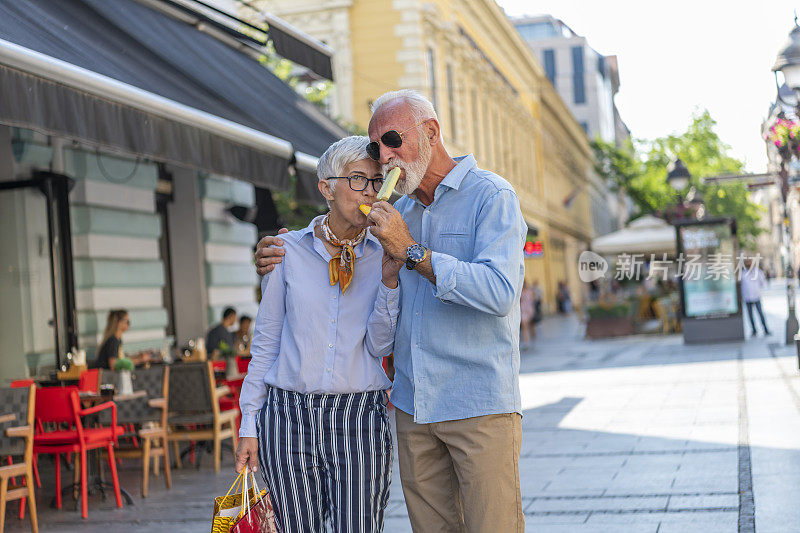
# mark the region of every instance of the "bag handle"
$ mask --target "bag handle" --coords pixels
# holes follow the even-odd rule
[[[248,476],[246,472],[250,469],[246,467],[243,471],[243,487],[241,509],[241,515],[244,516],[248,513],[250,508],[249,504],[248,481]]]
[[[233,484],[231,486],[226,494],[223,498],[225,498],[231,494],[231,491],[239,485],[240,480],[245,473],[244,469],[243,471],[239,473]]]
[[[248,468],[241,473],[244,474],[243,483],[242,503],[241,506],[240,517],[247,516],[251,508],[250,506],[248,488],[248,478],[252,479],[251,480],[255,496],[258,496],[260,492],[256,481],[256,477],[253,471]]]

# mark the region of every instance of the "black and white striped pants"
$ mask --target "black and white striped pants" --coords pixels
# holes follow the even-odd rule
[[[386,407],[386,395],[384,391],[343,394],[302,394],[271,387],[257,419],[260,467],[272,498],[278,528],[281,533],[314,533],[326,531],[325,523],[329,520],[334,532],[381,532],[384,524],[384,511],[388,501],[392,459],[392,443]]]

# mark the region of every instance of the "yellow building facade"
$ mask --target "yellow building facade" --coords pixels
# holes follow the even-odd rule
[[[584,290],[577,276],[577,258],[593,238],[589,190],[600,185],[592,170],[591,153],[586,135],[548,81],[541,65],[494,0],[261,0],[257,5],[333,48],[334,85],[330,105],[331,114],[366,129],[371,114],[370,105],[383,92],[405,88],[417,89],[432,100],[439,116],[445,144],[451,156],[474,153],[481,168],[493,171],[510,181],[519,195],[523,214],[531,229],[531,239],[542,242],[542,256],[526,259],[526,280],[539,280],[545,292],[545,310],[553,310],[557,282],[567,280],[574,303],[581,304]]]

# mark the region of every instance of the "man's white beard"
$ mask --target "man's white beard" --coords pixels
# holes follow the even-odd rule
[[[394,190],[401,195],[405,195],[413,193],[419,186],[424,177],[431,160],[432,154],[432,147],[422,135],[419,139],[419,151],[417,159],[411,163],[407,163],[397,158],[382,166],[382,170],[385,176],[389,170],[395,167],[399,167],[405,171],[405,179],[399,180]]]

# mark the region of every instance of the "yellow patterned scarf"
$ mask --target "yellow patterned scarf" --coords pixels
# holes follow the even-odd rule
[[[347,240],[340,240],[333,233],[329,227],[329,223],[330,213],[328,213],[320,225],[324,236],[327,241],[334,246],[341,247],[341,252],[332,258],[329,262],[329,275],[331,287],[338,282],[342,293],[343,295],[351,282],[354,273],[356,256],[353,248],[363,241],[366,234],[366,229],[361,232],[355,239]]]

